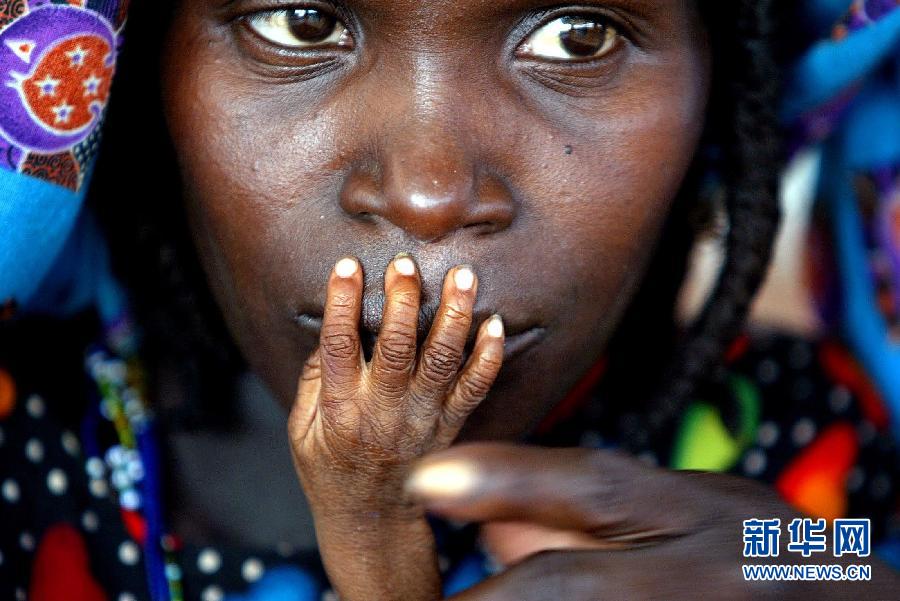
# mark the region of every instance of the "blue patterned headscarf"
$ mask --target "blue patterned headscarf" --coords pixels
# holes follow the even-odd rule
[[[120,297],[109,272],[106,254],[97,230],[81,210],[99,141],[100,127],[108,100],[127,9],[127,0],[0,0],[0,306],[64,314],[97,305],[109,316],[119,311]]]
[[[822,29],[823,40],[812,47],[793,69],[783,110],[785,121],[793,127],[797,144],[820,144],[823,158],[818,195],[820,223],[816,256],[828,258],[819,261],[816,294],[825,322],[844,335],[892,408],[894,429],[900,436],[900,0],[808,0],[806,11]]]

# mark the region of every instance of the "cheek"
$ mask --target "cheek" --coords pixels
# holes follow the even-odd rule
[[[251,364],[283,396],[294,391],[295,373],[309,349],[300,347],[292,320],[297,309],[292,302],[317,295],[330,267],[332,255],[341,254],[343,240],[330,235],[319,224],[332,221],[333,200],[340,183],[332,177],[322,176],[339,153],[326,133],[330,117],[322,117],[322,107],[309,107],[306,112],[317,116],[304,121],[295,118],[288,127],[284,122],[286,112],[296,116],[302,100],[283,97],[277,86],[250,86],[227,61],[218,61],[210,49],[218,46],[207,32],[200,27],[176,30],[168,47],[177,50],[177,56],[166,57],[164,75],[167,120],[180,165],[187,207],[195,242],[212,290],[225,316],[226,323]]]
[[[617,93],[590,107],[580,102],[577,111],[570,106],[565,112],[543,111],[548,128],[528,144],[539,150],[517,168],[525,174],[522,197],[540,199],[529,207],[545,234],[543,262],[558,273],[557,281],[569,283],[558,303],[565,309],[569,332],[610,332],[641,279],[674,200],[682,186],[701,135],[706,106],[707,89],[703,71],[686,68],[668,75],[650,70],[646,76],[633,78]]]

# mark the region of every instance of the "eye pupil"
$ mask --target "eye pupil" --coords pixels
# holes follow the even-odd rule
[[[608,34],[608,27],[600,22],[578,17],[567,17],[562,20],[568,26],[567,30],[560,32],[560,40],[565,49],[574,56],[583,57],[590,57],[599,53],[605,46]]]
[[[294,9],[288,13],[288,25],[292,34],[299,40],[312,43],[324,41],[334,33],[337,25],[337,17],[314,9]]]

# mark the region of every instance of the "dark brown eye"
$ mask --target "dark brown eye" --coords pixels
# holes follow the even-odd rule
[[[608,32],[608,27],[604,24],[594,21],[578,17],[564,17],[562,20],[564,24],[568,25],[569,29],[560,33],[560,39],[563,46],[572,55],[580,57],[591,57],[602,51],[607,42]]]
[[[310,43],[318,43],[328,39],[334,32],[338,23],[336,16],[313,9],[295,9],[290,11],[287,16],[287,24],[292,35],[298,40]]]
[[[532,34],[520,49],[520,53],[538,58],[565,60],[574,60],[601,57],[613,50],[619,38],[619,33],[613,26],[600,19],[587,16],[564,16],[545,24]]]
[[[297,48],[352,47],[353,41],[348,29],[335,15],[321,10],[309,8],[302,9],[298,8],[260,13],[250,16],[246,21],[253,31],[266,40],[283,47]]]

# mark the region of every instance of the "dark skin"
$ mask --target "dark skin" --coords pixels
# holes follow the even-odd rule
[[[670,574],[721,567],[699,586],[746,593],[732,549],[746,516],[789,514],[789,508],[751,483],[694,479],[627,464],[619,480],[649,485],[610,487],[621,496],[580,512],[604,488],[611,458],[600,452],[578,462],[547,451],[509,447],[469,447],[445,451],[454,440],[515,440],[528,432],[598,359],[640,281],[670,208],[697,149],[710,89],[710,49],[697,5],[687,0],[607,0],[564,6],[533,0],[356,0],[342,4],[193,0],[177,7],[163,64],[168,121],[180,161],[197,249],[230,329],[246,358],[291,412],[289,428],[297,470],[315,517],[320,548],[331,579],[343,599],[435,599],[440,582],[424,508],[485,523],[520,543],[498,554],[511,563],[546,547],[595,550],[550,556],[572,591],[566,598],[698,595]],[[532,578],[545,564],[528,560],[463,599],[558,599],[560,583]],[[438,485],[412,469],[422,457],[448,451],[459,468]],[[488,498],[473,494],[472,465],[506,474]],[[733,518],[691,532],[692,521],[672,522],[698,507]],[[692,550],[677,563],[666,544]],[[637,511],[604,513],[624,500]],[[524,481],[543,483],[521,498]],[[647,572],[648,561],[667,568]]]

